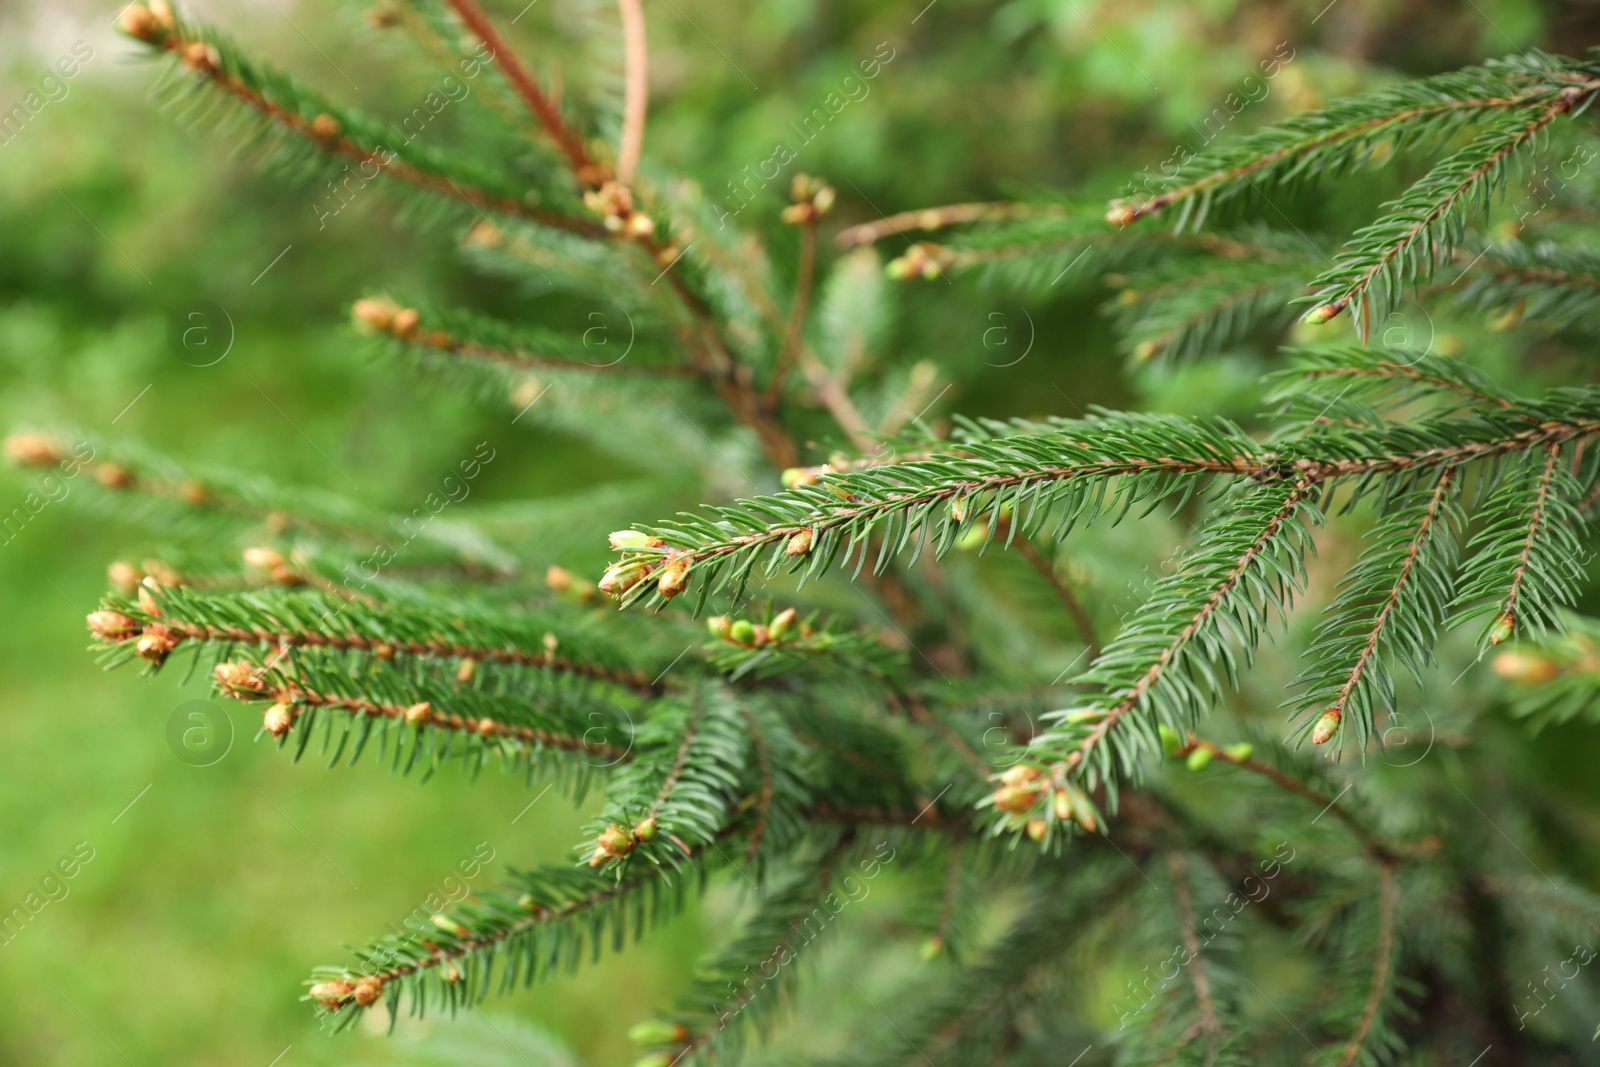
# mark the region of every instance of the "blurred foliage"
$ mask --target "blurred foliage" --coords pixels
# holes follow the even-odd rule
[[[81,841],[94,857],[0,954],[0,1064],[567,1063],[537,1030],[476,1014],[461,1032],[408,1023],[406,1042],[326,1041],[292,992],[311,962],[406,915],[484,841],[504,860],[565,849],[587,814],[490,774],[474,784],[448,772],[428,788],[365,766],[310,773],[253,744],[250,712],[229,706],[233,743],[215,764],[198,768],[176,759],[166,737],[175,708],[205,694],[164,674],[143,688],[86,670],[82,618],[104,586],[104,567],[133,537],[53,503],[0,550],[6,616],[0,623],[0,747],[11,770],[0,781],[0,907],[18,903]],[[407,509],[492,425],[502,456],[475,486],[482,504],[633,476],[566,439],[493,417],[494,403],[365,371],[366,348],[344,324],[350,299],[381,286],[526,313],[530,299],[503,282],[461,270],[455,234],[398,225],[393,205],[377,192],[319,226],[314,190],[260,174],[144,99],[155,72],[112,34],[104,6],[68,2],[0,5],[0,114],[37,92],[49,103],[0,135],[0,425],[71,425],[241,467]],[[1573,54],[1600,40],[1600,6],[1568,2],[1123,0],[984,0],[974,3],[671,0],[650,8],[654,92],[648,150],[698,179],[712,198],[884,40],[896,51],[868,93],[802,151],[795,166],[835,182],[844,224],[928,204],[1011,195],[1048,184],[1114,195],[1142,168],[1163,161],[1283,41],[1297,58],[1237,120],[1240,132],[1348,91],[1533,45]],[[900,346],[941,352],[967,414],[1072,414],[1091,403],[1118,404],[1148,388],[1124,370],[1097,292],[1076,292],[1029,309],[1039,337],[1066,338],[1003,370],[983,359],[984,293],[927,284],[910,293],[895,330]],[[583,1063],[625,1059],[627,1027],[687,987],[686,961],[721,938],[743,903],[737,885],[718,885],[702,909],[625,956],[493,1006],[546,1028]],[[280,0],[262,5],[193,4],[324,89],[377,111],[426,91],[403,49],[362,26],[360,5]],[[533,63],[574,78],[596,54],[617,65],[606,4],[546,0],[517,25]],[[1223,359],[1169,378],[1144,403],[1167,411],[1226,411],[1251,369]],[[175,356],[168,332],[196,300],[223,308],[234,342],[220,363],[196,368]],[[849,916],[853,931],[822,964],[828,977],[913,967],[915,961],[874,957],[870,930],[892,912],[874,903]],[[1560,790],[1580,787],[1591,750],[1557,724],[1527,749],[1528,768]],[[1309,231],[1381,200],[1385,185],[1348,182],[1318,198],[1281,204]],[[0,513],[35,489],[36,474],[0,472]],[[78,40],[94,50],[74,78],[43,82]],[[597,573],[606,548],[559,546],[573,569]],[[842,1019],[874,1009],[822,981]],[[794,1034],[792,1048],[834,1054],[826,1034]],[[777,187],[748,211],[777,212]]]

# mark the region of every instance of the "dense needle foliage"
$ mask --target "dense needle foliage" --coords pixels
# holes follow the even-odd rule
[[[313,973],[305,999],[337,1029],[371,1012],[454,1010],[645,937],[720,877],[748,885],[751,906],[684,996],[635,1033],[653,1067],[783,1055],[759,1042],[786,1010],[805,1011],[807,957],[886,866],[910,872],[920,892],[896,932],[921,947],[926,966],[849,1046],[848,1062],[1026,1063],[1561,1062],[1587,1055],[1597,998],[1587,971],[1600,900],[1558,850],[1581,835],[1470,747],[1481,702],[1453,685],[1498,675],[1532,726],[1594,714],[1600,624],[1578,615],[1600,476],[1600,387],[1494,376],[1461,353],[1393,345],[1384,325],[1412,298],[1584,351],[1600,321],[1589,109],[1600,89],[1600,62],[1530,52],[1346,99],[1194,153],[1155,187],[1105,205],[1068,194],[926,209],[839,229],[830,222],[844,196],[821,178],[796,173],[780,217],[758,217],[656,167],[647,151],[644,11],[622,0],[623,91],[564,100],[472,0],[376,6],[380,29],[404,25],[458,77],[476,79],[472,153],[440,150],[314,91],[162,2],[127,6],[120,26],[162,60],[168,104],[243,141],[290,177],[321,179],[327,163],[404,198],[415,224],[459,233],[474,265],[551,290],[598,295],[626,310],[632,339],[620,357],[581,334],[377,290],[352,302],[353,323],[420,381],[466,380],[492,400],[658,466],[603,576],[527,569],[495,539],[582,520],[582,504],[445,515],[446,495],[405,517],[104,442],[86,459],[56,434],[23,430],[6,442],[19,463],[92,472],[112,507],[186,536],[192,559],[112,572],[117,586],[88,621],[106,663],[209,669],[219,693],[263,707],[263,732],[290,751],[424,775],[496,767],[602,799],[574,856],[533,857],[509,879]],[[927,420],[938,353],[877,351],[898,283],[1044,292],[1068,275],[1113,283],[1112,316],[1139,373],[1174,376],[1251,341],[1275,352],[1249,419],[1093,410],[1071,417]],[[1273,198],[1385,166],[1413,176],[1354,233],[1309,235],[1289,224]],[[1097,961],[1112,944],[1149,964],[1116,989],[1110,1026]],[[1530,173],[1561,175],[1511,227],[1484,228]],[[1139,582],[1097,588],[1096,569],[1148,547]],[[1357,550],[1318,558],[1332,530],[1355,530]],[[1128,530],[1169,532],[1164,560]],[[494,456],[481,450],[459,466],[468,481]]]

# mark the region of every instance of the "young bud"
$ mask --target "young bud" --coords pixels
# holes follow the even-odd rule
[[[605,573],[598,584],[601,592],[613,597],[620,597],[639,584],[648,575],[648,568],[645,564],[636,562],[627,562],[613,565]]]
[[[747,647],[752,647],[756,642],[755,626],[748,620],[740,619],[731,624],[728,637],[735,643]]]
[[[1074,808],[1069,791],[1058,789],[1053,794],[1052,801],[1053,813],[1058,821],[1065,821],[1073,816]]]
[[[1488,641],[1493,646],[1497,646],[1503,643],[1512,636],[1515,626],[1515,617],[1513,612],[1507,610],[1496,618],[1488,634]]]
[[[780,476],[780,483],[787,489],[794,489],[800,486],[814,484],[820,479],[814,468],[805,468],[795,467],[785,469]]]
[[[1334,302],[1319,306],[1304,316],[1303,321],[1307,324],[1313,326],[1321,326],[1340,314],[1345,306],[1343,302]]]
[[[530,894],[522,894],[518,900],[518,906],[524,910],[534,914],[538,914],[544,910],[542,905],[538,903],[534,897]]]
[[[258,677],[254,666],[247,661],[223,661],[214,667],[213,674],[218,687],[230,695],[254,694],[264,691],[265,687]]]
[[[949,513],[951,518],[958,523],[966,519],[970,510],[970,499],[964,496],[959,496],[952,499],[949,506]]]
[[[141,632],[141,624],[129,616],[114,611],[97,611],[89,614],[86,618],[87,624],[92,633],[103,640],[117,642],[128,640]]]
[[[807,555],[811,551],[814,535],[813,527],[806,527],[791,536],[786,546],[786,554],[791,557],[797,557]]]
[[[108,579],[115,588],[124,595],[130,595],[134,593],[144,574],[131,564],[124,561],[115,561],[108,566],[107,573]]]
[[[41,434],[13,434],[4,440],[4,449],[8,459],[21,466],[52,466],[64,457],[63,453],[51,438]]]
[[[1070,710],[1063,715],[1063,721],[1074,724],[1089,724],[1096,723],[1104,719],[1107,714],[1106,709],[1092,708]]]
[[[125,489],[132,484],[133,476],[127,468],[119,464],[108,462],[96,468],[95,475],[98,482],[107,489]]]
[[[465,658],[459,665],[456,674],[457,682],[464,684],[468,683],[474,678],[477,668],[477,660],[470,658]]]
[[[633,836],[639,841],[651,841],[656,835],[658,827],[657,820],[653,817],[648,817],[636,824],[633,830]]]
[[[639,1024],[631,1028],[627,1035],[631,1041],[641,1045],[658,1045],[683,1042],[689,1035],[687,1029],[680,1024],[673,1024],[662,1021],[651,1020]]]
[[[1193,772],[1198,772],[1204,770],[1214,758],[1214,752],[1210,747],[1200,746],[1191,751],[1186,760],[1186,767]]]
[[[391,328],[397,307],[393,302],[386,299],[363,298],[356,301],[352,307],[353,316],[359,325],[372,332],[388,332]]]
[[[1134,206],[1120,201],[1113,201],[1105,215],[1105,221],[1112,226],[1125,226],[1135,221],[1141,216],[1141,212]]]
[[[362,1007],[370,1007],[380,999],[384,986],[383,980],[375,976],[366,976],[356,982],[353,993],[356,1003]]]
[[[685,588],[688,579],[689,565],[687,559],[674,559],[669,561],[662,567],[657,587],[662,596],[669,599],[675,596]]]
[[[390,326],[391,331],[394,335],[403,339],[410,339],[416,335],[420,322],[420,314],[415,308],[401,308],[394,313]]]
[[[176,24],[175,14],[167,0],[147,0],[146,5],[165,28],[173,28]]]
[[[791,633],[794,628],[797,616],[797,611],[794,607],[790,607],[777,615],[768,626],[770,640],[781,643]]]
[[[1250,760],[1253,754],[1253,744],[1246,742],[1242,742],[1227,747],[1224,751],[1229,758],[1237,762],[1244,762]]]
[[[408,706],[404,713],[404,722],[414,727],[419,727],[425,724],[430,718],[432,714],[431,704],[425,701]]]
[[[341,1007],[351,998],[354,988],[351,982],[340,980],[315,983],[309,988],[309,996],[324,1008],[331,1011]]]
[[[146,576],[140,583],[137,597],[141,610],[152,616],[160,616],[162,612],[156,596],[160,591],[161,587],[157,579],[152,576]]]
[[[443,913],[436,913],[431,916],[430,920],[437,928],[446,933],[458,938],[466,936],[469,932],[467,927]]]
[[[166,37],[166,29],[157,15],[148,7],[141,3],[132,3],[123,8],[118,17],[117,26],[120,31],[134,38],[151,43],[157,43]]]
[[[487,738],[492,736],[500,729],[495,720],[486,716],[477,721],[476,729],[480,736]]]
[[[1010,786],[1022,786],[1037,782],[1044,776],[1038,768],[1024,764],[1018,764],[1009,768],[999,776],[1003,784]]]
[[[649,237],[654,231],[655,227],[653,220],[647,215],[641,212],[633,212],[628,216],[623,228],[625,234],[630,237],[637,238]]]
[[[1043,842],[1048,830],[1048,823],[1046,819],[1040,818],[1035,818],[1028,821],[1025,828],[1027,836],[1035,842]]]
[[[731,639],[732,619],[726,615],[709,616],[706,620],[707,629],[711,636],[726,641]]]
[[[1155,341],[1144,341],[1135,346],[1131,354],[1134,361],[1141,364],[1149,361],[1160,351],[1160,347]]]
[[[612,550],[623,551],[636,550],[653,547],[654,539],[649,535],[641,531],[631,529],[612,532],[609,536],[609,543]]]
[[[547,569],[545,577],[547,585],[552,591],[563,592],[571,589],[574,580],[572,574],[560,566],[551,566]]]
[[[1537,654],[1517,652],[1504,652],[1496,655],[1492,661],[1492,668],[1497,675],[1510,681],[1521,684],[1538,684],[1556,677],[1560,671],[1559,665],[1552,660]]]
[[[1034,808],[1039,798],[1039,792],[1030,786],[1016,785],[1005,785],[993,793],[993,804],[999,810],[1016,815],[1024,815]]]
[[[244,549],[242,556],[247,566],[262,570],[271,571],[284,565],[286,560],[283,555],[273,548],[262,546],[255,546]]]
[[[176,633],[160,623],[149,623],[136,643],[136,651],[144,659],[156,666],[160,666],[179,643],[181,639]]]
[[[186,503],[192,506],[199,506],[207,503],[211,497],[204,484],[194,479],[186,479],[180,484],[179,491],[181,499]]]
[[[672,1054],[664,1051],[647,1055],[636,1061],[633,1067],[672,1067],[676,1060]]]
[[[213,46],[201,41],[193,41],[183,47],[180,54],[184,62],[195,70],[207,73],[214,72],[220,66],[221,56],[217,49]]]
[[[332,115],[325,113],[321,113],[314,117],[310,124],[312,134],[320,140],[332,140],[340,136],[342,129],[341,123]]]
[[[1179,734],[1171,728],[1163,724],[1158,726],[1158,733],[1162,747],[1168,756],[1175,758],[1183,747],[1182,740]]]
[[[596,837],[596,850],[608,858],[623,858],[632,851],[636,843],[629,829],[617,823],[612,823]]]
[[[281,738],[290,730],[294,721],[294,713],[291,706],[283,703],[276,703],[269,706],[264,713],[263,727],[265,731],[275,738]]]
[[[1331,739],[1339,729],[1342,719],[1342,709],[1337,704],[1327,709],[1316,722],[1311,733],[1312,744],[1320,745],[1325,743]]]

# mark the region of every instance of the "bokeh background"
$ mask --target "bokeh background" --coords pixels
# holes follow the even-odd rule
[[[256,712],[231,706],[233,740],[205,767],[177,758],[166,733],[175,709],[205,692],[170,671],[151,681],[96,668],[83,629],[113,559],[137,559],[160,535],[83,504],[77,489],[0,542],[0,911],[18,905],[63,855],[93,849],[64,899],[52,902],[0,950],[0,1064],[100,1065],[628,1062],[627,1028],[680,991],[696,952],[725,932],[735,889],[715,886],[702,907],[629,952],[564,981],[495,1001],[457,1025],[404,1023],[397,1042],[368,1031],[329,1039],[296,996],[309,969],[401,919],[486,844],[496,857],[473,882],[488,882],[504,864],[568,855],[584,813],[515,779],[446,773],[424,787],[371,763],[329,770],[254,743]],[[115,3],[0,3],[0,122],[74,48],[93,54],[38,113],[0,130],[0,427],[69,426],[408,510],[485,437],[500,453],[474,486],[475,504],[507,501],[631,475],[572,440],[508,422],[508,405],[425,387],[370,359],[346,323],[351,299],[386,286],[487,308],[516,308],[524,295],[462,267],[455,234],[407,227],[378,189],[321,223],[314,189],[269,173],[147,98],[159,70],[112,32]],[[1530,46],[1575,53],[1600,40],[1600,4],[1525,0],[1308,0],[1304,3],[1225,0],[652,0],[653,100],[646,152],[709,188],[770,154],[774,139],[884,40],[895,59],[795,165],[837,184],[845,222],[918,206],[1058,187],[1113,193],[1139,168],[1162,159],[1284,42],[1295,56],[1230,133],[1399,75],[1430,73]],[[1035,308],[1044,349],[1002,375],[964,351],[983,295],[940,287],[913,294],[896,327],[899,345],[924,348],[956,382],[944,406],[975,414],[1067,413],[1051,382],[1067,382],[1073,402],[1229,409],[1245,375],[1208,370],[1161,397],[1142,396],[1113,350],[1098,292]],[[407,49],[364,24],[362,5],[331,0],[215,0],[186,4],[322,89],[380,116],[405,112],[434,74]],[[582,85],[582,20],[614,17],[599,0],[537,0],[516,25],[539,65]],[[205,368],[176,357],[169,324],[196,300],[221,306],[235,331],[227,358]],[[844,937],[820,965],[825,974],[914,965],[874,955],[870,937]],[[550,561],[597,572],[604,544],[552,544]],[[36,488],[37,472],[0,471],[0,515]],[[1307,225],[1341,209],[1337,188],[1287,207]],[[892,883],[853,922],[891,921]],[[1557,732],[1544,749],[1570,755],[1581,742]],[[522,0],[486,4],[507,19]]]

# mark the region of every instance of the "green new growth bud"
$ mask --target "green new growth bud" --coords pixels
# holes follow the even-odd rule
[[[1025,829],[1027,836],[1035,842],[1042,842],[1046,837],[1048,830],[1048,821],[1042,818],[1029,819]]]
[[[1211,748],[1202,746],[1194,749],[1188,756],[1186,760],[1186,766],[1190,771],[1197,772],[1204,770],[1213,759],[1214,754]]]
[[[768,628],[768,634],[771,641],[778,642],[784,640],[792,632],[795,627],[797,612],[795,608],[791,607],[786,609],[773,619]]]
[[[652,840],[656,835],[658,828],[657,820],[653,817],[648,817],[636,824],[633,830],[633,835],[638,841],[645,842]]]
[[[1342,718],[1342,709],[1336,705],[1327,709],[1316,722],[1311,735],[1311,739],[1314,744],[1320,745],[1325,743],[1332,738],[1339,729]]]
[[[543,910],[542,906],[536,900],[531,894],[524,894],[519,897],[517,904],[520,908],[531,913],[536,913]]]
[[[1343,302],[1334,302],[1317,307],[1306,315],[1303,320],[1307,325],[1320,326],[1330,321],[1342,311],[1344,306]]]
[[[683,1026],[657,1020],[649,1020],[632,1027],[628,1032],[629,1039],[638,1045],[661,1045],[682,1039]]]
[[[1491,645],[1497,646],[1503,643],[1512,636],[1515,626],[1515,615],[1507,610],[1496,618],[1489,632],[1488,640]]]
[[[1239,762],[1247,761],[1252,757],[1254,749],[1252,743],[1242,742],[1227,747],[1224,751],[1230,759]]]
[[[1176,757],[1182,747],[1182,741],[1178,733],[1166,725],[1159,725],[1158,732],[1163,749],[1168,756]]]
[[[1160,350],[1160,346],[1155,341],[1145,341],[1137,345],[1132,352],[1132,357],[1136,363],[1145,363],[1152,359]]]
[[[640,583],[646,576],[649,569],[645,564],[637,562],[627,562],[614,565],[607,570],[597,585],[601,592],[614,597],[621,596]]]
[[[810,553],[813,542],[814,533],[812,528],[807,527],[794,534],[789,540],[786,546],[786,555],[793,557],[803,556]]]
[[[706,618],[707,628],[712,637],[727,641],[731,639],[732,619],[726,615],[718,615]]]
[[[618,551],[643,549],[651,546],[654,539],[644,532],[630,529],[612,532],[609,536],[610,548]]]
[[[451,918],[443,913],[435,913],[431,918],[431,922],[442,931],[457,937],[464,937],[468,932],[467,927]]]
[[[1095,723],[1105,718],[1107,713],[1104,709],[1088,708],[1069,711],[1063,717],[1066,722],[1077,724]]]
[[[810,468],[786,468],[780,475],[781,484],[787,489],[794,489],[803,485],[815,484],[819,479],[814,470]]]
[[[748,619],[741,619],[732,623],[730,628],[729,637],[733,642],[746,647],[755,645],[755,627]]]
[[[662,1052],[649,1054],[635,1063],[634,1067],[671,1067],[675,1059],[670,1053]]]
[[[945,946],[942,938],[935,936],[924,940],[919,949],[919,957],[925,962],[930,962],[943,953]]]
[[[658,581],[658,590],[662,596],[669,599],[681,592],[686,585],[689,571],[688,561],[684,559],[674,559],[665,564],[662,569]]]
[[[962,496],[951,499],[949,510],[951,518],[957,522],[963,522],[969,513],[970,503],[968,497]]]

